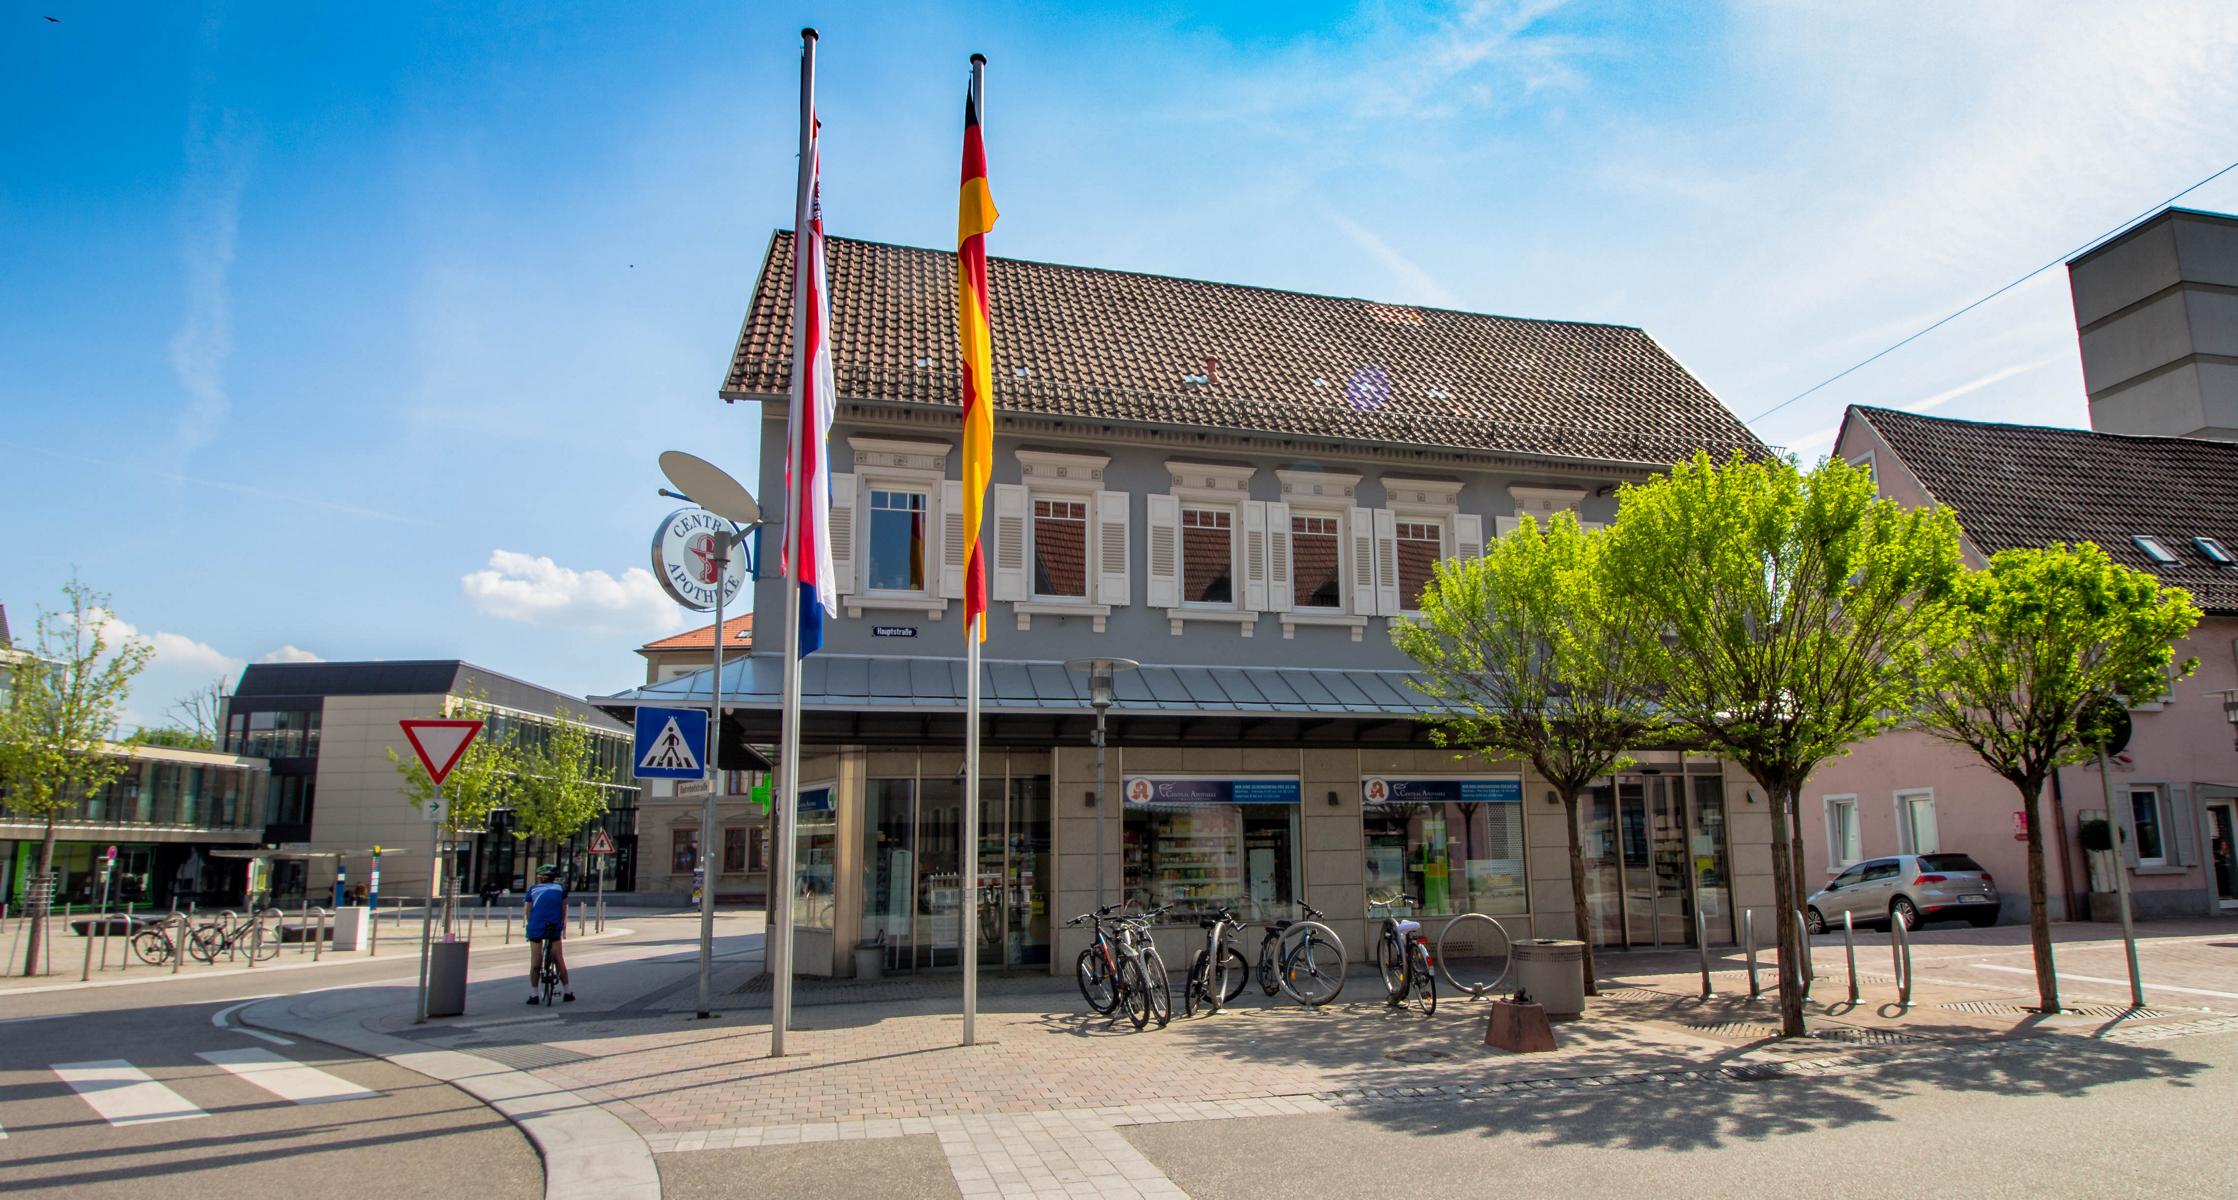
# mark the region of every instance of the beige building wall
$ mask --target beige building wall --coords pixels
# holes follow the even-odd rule
[[[441,694],[374,696],[328,696],[323,703],[315,798],[312,849],[346,853],[352,882],[366,881],[373,846],[382,847],[382,895],[415,898],[430,894],[433,830],[419,808],[407,799],[401,778],[386,755],[392,749],[409,763],[414,755],[398,724],[400,720],[443,716],[447,698]],[[333,863],[314,863],[308,883],[314,891],[333,882]]]

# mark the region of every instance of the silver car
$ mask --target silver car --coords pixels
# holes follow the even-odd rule
[[[1988,927],[1996,922],[2000,903],[1992,876],[1967,854],[1945,852],[1920,855],[1896,855],[1871,859],[1852,865],[1807,899],[1806,921],[1809,931],[1816,934],[1840,925],[1845,911],[1856,924],[1885,924],[1901,918],[1908,929],[1936,919],[1963,919],[1975,927]]]

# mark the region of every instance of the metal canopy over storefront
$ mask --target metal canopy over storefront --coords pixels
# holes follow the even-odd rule
[[[1340,734],[1351,745],[1421,746],[1430,744],[1421,716],[1438,710],[1408,683],[1411,672],[1362,669],[1146,665],[1117,677],[1109,716],[1113,740],[1140,743],[1219,745],[1297,745]],[[967,668],[959,659],[817,655],[802,663],[804,741],[930,744],[960,740]],[[1000,661],[982,663],[982,704],[988,741],[1018,745],[1082,743],[1093,725],[1086,679],[1057,661]],[[783,667],[775,657],[756,656],[725,664],[722,686],[728,730],[760,743],[776,739]],[[592,701],[624,721],[640,705],[705,705],[711,697],[706,670]]]

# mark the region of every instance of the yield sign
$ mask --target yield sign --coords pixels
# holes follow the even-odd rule
[[[479,720],[447,719],[406,719],[399,722],[414,751],[435,784],[440,786],[482,728],[483,722]]]
[[[614,853],[614,844],[606,831],[600,830],[593,833],[586,853],[593,855],[608,855]]]

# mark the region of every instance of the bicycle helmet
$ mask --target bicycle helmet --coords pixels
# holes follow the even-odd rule
[[[539,867],[535,873],[539,881],[547,881],[556,880],[561,872],[561,868],[556,864],[546,864]]]

